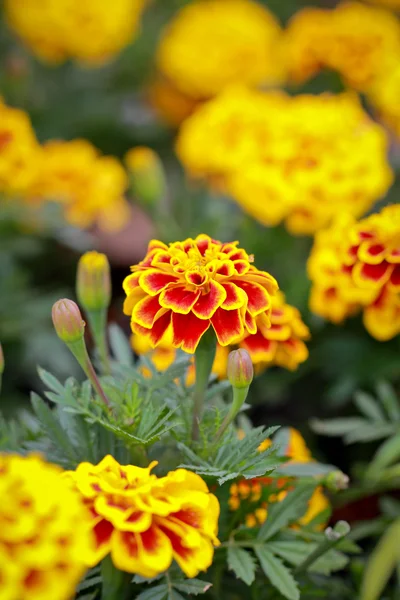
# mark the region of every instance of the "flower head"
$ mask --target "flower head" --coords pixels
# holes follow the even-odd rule
[[[0,454],[0,597],[4,600],[67,600],[71,598],[79,581],[88,567],[88,561],[93,552],[94,544],[93,534],[90,528],[90,515],[79,496],[68,482],[61,476],[62,470],[54,465],[46,463],[38,456],[23,457],[10,454]]]
[[[55,330],[59,338],[67,344],[75,342],[82,339],[84,335],[85,323],[82,318],[79,308],[76,303],[68,299],[60,299],[52,306],[52,318]]]
[[[381,9],[364,5],[358,2],[345,2],[332,9],[306,8],[296,13],[289,24],[285,37],[290,75],[295,82],[301,83],[313,76],[323,67],[338,71],[349,85],[364,92],[390,65],[400,55],[400,25],[395,16]]]
[[[78,300],[86,311],[95,311],[107,308],[110,302],[111,294],[111,287],[110,266],[106,255],[95,251],[90,251],[82,255],[78,263],[77,280],[77,292]]]
[[[124,313],[131,316],[132,332],[147,336],[154,348],[159,344],[170,327],[172,331],[172,345],[189,353],[194,352],[202,336],[211,326],[214,330],[218,341],[223,347],[240,340],[248,332],[256,333],[256,317],[263,312],[267,322],[271,308],[271,298],[277,290],[277,283],[271,275],[258,269],[252,265],[253,258],[238,246],[238,242],[222,243],[205,235],[200,235],[195,239],[189,239],[167,245],[157,240],[150,242],[145,259],[132,268],[133,273],[124,280],[124,289],[127,296],[124,305]]]
[[[199,99],[206,99],[217,94],[229,84],[240,83],[251,85],[273,84],[282,81],[284,74],[284,64],[280,50],[281,29],[276,19],[266,8],[251,0],[197,0],[180,10],[174,19],[169,23],[161,40],[157,55],[157,62],[160,72],[181,92],[192,98]]]
[[[400,333],[400,205],[393,205],[358,222],[345,217],[317,237],[308,265],[309,275],[313,283],[310,301],[311,309],[318,314],[337,322],[352,314],[364,310],[364,324],[371,335],[382,341],[389,339]]]
[[[228,193],[250,214],[264,225],[275,225],[284,220],[290,231],[296,234],[312,234],[328,224],[336,215],[345,211],[358,217],[370,208],[375,201],[386,193],[393,180],[393,175],[387,159],[388,140],[384,129],[370,119],[355,96],[351,94],[311,96],[305,95],[290,97],[282,93],[264,93],[232,88],[198,109],[182,126],[177,144],[177,152],[186,169],[194,177],[206,179],[211,185]]]
[[[77,0],[48,0],[41,2],[34,0],[7,0],[5,5],[8,22],[30,49],[40,58],[51,63],[57,63],[73,58],[90,65],[102,64],[108,61],[132,40],[138,30],[139,18],[147,0],[114,0],[112,4],[104,0],[86,0],[82,3]]]
[[[115,566],[121,570],[151,578],[167,570],[174,558],[188,577],[195,577],[200,570],[208,569],[213,557],[213,546],[218,544],[217,536],[219,505],[215,496],[209,493],[206,485],[200,476],[183,469],[173,471],[160,478],[150,472],[157,463],[153,463],[147,468],[120,465],[110,456],[106,456],[99,464],[81,463],[74,472],[68,472],[68,477],[72,479],[92,514],[92,527],[97,540],[97,547],[91,561],[93,565],[110,553]]]

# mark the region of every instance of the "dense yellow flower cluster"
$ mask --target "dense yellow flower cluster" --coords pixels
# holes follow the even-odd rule
[[[323,68],[333,69],[341,74],[347,84],[359,90],[365,90],[384,73],[391,68],[391,64],[400,57],[400,25],[396,16],[376,7],[364,5],[357,2],[345,2],[332,9],[306,8],[296,13],[289,24],[285,37],[290,76],[294,82],[301,83],[318,73]]]
[[[231,485],[230,490],[229,506],[231,510],[236,511],[241,510],[247,527],[255,527],[262,524],[268,517],[268,504],[282,501],[293,486],[293,478],[283,477],[277,480],[269,477],[263,477],[250,480],[243,479]],[[307,463],[313,461],[311,453],[300,433],[294,428],[287,429],[288,439],[284,454],[293,463]],[[305,525],[311,522],[316,516],[331,506],[321,487],[317,487],[311,498],[306,512],[296,524]],[[272,443],[270,439],[266,439],[259,447],[260,452],[267,450]],[[240,431],[239,436],[245,435]]]
[[[85,228],[97,224],[104,229],[119,229],[126,223],[129,215],[129,207],[124,195],[128,185],[128,177],[120,162],[113,157],[101,156],[94,146],[85,140],[61,141],[50,141],[41,146],[37,140],[28,116],[25,112],[5,105],[0,98],[0,194],[7,196],[18,196],[34,206],[49,201],[58,202],[63,210],[66,220],[74,226]]]
[[[159,478],[150,472],[157,463],[151,463],[148,468],[120,465],[112,456],[106,456],[99,464],[81,463],[74,472],[67,472],[66,476],[72,480],[92,513],[92,527],[98,544],[91,558],[93,566],[110,553],[114,564],[118,569],[150,578],[167,570],[174,559],[188,577],[195,577],[199,571],[207,569],[213,560],[214,546],[220,544],[217,538],[219,511],[218,499],[209,492],[207,486],[200,476],[183,469],[169,472],[165,477]]]
[[[344,211],[359,216],[368,210],[376,200],[385,194],[392,182],[393,176],[387,160],[387,138],[383,129],[369,118],[353,94],[311,96],[306,94],[295,97],[276,92],[265,93],[234,87],[202,106],[182,124],[177,143],[178,155],[190,175],[208,179],[212,185],[226,191],[250,214],[265,225],[275,225],[284,220],[289,231],[296,234],[312,234],[329,223],[334,216]]]
[[[386,125],[400,138],[400,105],[399,101],[400,95],[400,55],[396,64],[386,73],[371,86],[368,91],[368,99],[371,103],[380,120]]]
[[[400,0],[365,0],[367,1],[376,4],[388,7],[389,8],[396,9],[400,9]]]
[[[343,215],[328,229],[317,234],[308,263],[308,273],[313,284],[310,299],[310,307],[312,311],[338,324],[348,316],[363,311],[364,324],[369,333],[378,340],[384,341],[392,338],[400,333],[400,205],[393,205],[385,208],[378,214],[374,214],[358,222],[349,216]]]
[[[88,562],[94,548],[94,541],[90,526],[90,515],[80,498],[66,480],[61,476],[62,470],[54,465],[46,463],[38,456],[20,457],[22,456],[0,454],[0,599],[5,600],[67,600],[71,598],[77,585],[87,568]]]
[[[5,0],[5,6],[7,19],[10,25],[33,52],[40,58],[53,63],[61,62],[70,58],[78,60],[89,65],[101,64],[112,58],[133,39],[138,29],[140,16],[147,0],[115,0],[111,3],[106,0],[40,0]]]

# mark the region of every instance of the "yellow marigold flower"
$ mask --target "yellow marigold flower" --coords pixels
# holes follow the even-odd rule
[[[312,234],[329,223],[335,215],[346,211],[358,217],[370,208],[376,200],[384,195],[392,183],[393,175],[387,160],[387,137],[384,129],[370,119],[355,96],[351,94],[290,97],[282,93],[265,93],[233,88],[198,109],[182,126],[177,144],[177,153],[191,176],[205,178],[231,195],[245,211],[265,225],[275,225],[284,220],[288,229],[294,234]]]
[[[400,332],[400,205],[393,205],[385,208],[378,214],[374,214],[358,222],[344,218],[321,234],[317,238],[309,259],[308,268],[309,276],[313,283],[310,301],[311,310],[333,321],[338,322],[351,314],[364,310],[364,324],[371,335],[381,341],[389,340]]]
[[[370,86],[400,53],[400,25],[395,16],[379,8],[363,5],[357,2],[345,2],[332,9],[305,8],[294,15],[286,31],[286,43],[290,76],[296,83],[302,83],[314,75],[323,67],[338,71],[349,85],[359,90],[364,90]]]
[[[327,497],[324,493],[322,487],[317,487],[314,492],[309,501],[307,510],[305,514],[298,521],[299,525],[306,525],[314,519],[321,513],[325,511],[330,508],[330,503]],[[324,525],[318,527],[319,529],[323,529]]]
[[[174,87],[171,83],[161,76],[157,76],[151,83],[147,91],[148,100],[159,118],[171,127],[177,127],[191,114],[198,105],[199,101],[184,94]]]
[[[376,4],[388,7],[389,8],[396,9],[400,9],[400,0],[365,0],[367,1]]]
[[[117,230],[125,224],[129,216],[129,206],[124,197],[124,193],[128,186],[128,177],[119,161],[113,157],[101,156],[94,146],[85,140],[78,139],[71,141],[51,141],[44,144],[41,163],[37,177],[30,191],[30,198],[38,201],[51,200],[59,202],[63,208],[66,220],[74,226],[82,228],[92,227],[96,222],[100,228],[107,230]]]
[[[211,564],[215,545],[219,544],[217,537],[219,510],[218,498],[209,493],[207,486],[200,476],[183,469],[169,472],[165,477],[158,478],[150,472],[157,462],[151,463],[148,468],[120,465],[112,456],[106,456],[99,464],[81,463],[74,472],[68,472],[67,476],[73,480],[77,489],[91,510],[93,516],[92,525],[97,541],[97,547],[91,559],[93,566],[110,553],[114,565],[120,570],[151,578],[167,570],[174,558],[188,577],[195,577],[199,571],[206,570]]]
[[[94,547],[94,541],[90,526],[90,516],[79,496],[61,475],[62,471],[59,467],[45,462],[38,456],[23,457],[11,454],[0,454],[0,596],[2,600],[69,600],[74,593],[77,584],[84,574]]]
[[[374,84],[370,86],[367,92],[368,99],[372,105],[379,120],[391,130],[400,138],[400,104],[398,100],[400,96],[400,59],[396,56],[396,61],[392,69],[388,69]]]
[[[124,305],[125,314],[130,315],[132,331],[147,337],[153,347],[157,347],[172,328],[172,345],[189,353],[194,353],[201,338],[211,326],[220,345],[225,346],[240,340],[246,333],[257,331],[256,316],[263,312],[267,321],[271,308],[271,299],[278,287],[275,279],[268,273],[259,270],[251,264],[254,258],[238,247],[238,242],[223,243],[203,234],[194,239],[189,239],[167,245],[157,240],[150,241],[145,259],[131,268],[133,273],[124,279],[124,290],[127,296]]]
[[[214,96],[228,85],[234,83],[243,83],[249,85],[273,84],[282,81],[284,74],[283,62],[280,50],[281,30],[276,18],[263,6],[250,0],[199,0],[182,8],[166,29],[157,53],[157,64],[160,71],[177,89],[192,98],[205,99]]]
[[[7,195],[24,195],[31,184],[36,174],[36,168],[40,152],[40,148],[31,124],[29,117],[24,111],[7,106],[0,97],[0,193]]]
[[[6,0],[5,5],[7,19],[10,25],[25,43],[39,58],[52,63],[59,63],[70,58],[78,60],[89,65],[103,64],[112,58],[133,39],[138,30],[139,20],[146,0],[115,0],[111,3],[106,0],[86,0],[82,3],[78,0],[28,0]]]

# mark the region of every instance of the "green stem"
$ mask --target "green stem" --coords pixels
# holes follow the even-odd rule
[[[213,444],[217,444],[225,432],[228,427],[232,422],[235,418],[244,402],[248,394],[249,387],[243,388],[239,388],[233,387],[233,401],[231,405],[230,409],[228,413],[225,417],[223,421],[216,434],[215,443]]]
[[[92,333],[94,341],[99,353],[103,371],[106,374],[111,374],[111,369],[110,360],[107,342],[107,337],[106,333],[107,329],[107,309],[101,309],[96,311],[91,311],[87,313],[89,323]]]
[[[83,338],[75,342],[67,344],[68,347],[78,362],[90,381],[93,387],[104,403],[108,407],[110,406],[110,402],[107,397],[101,385],[88,354]]]
[[[298,575],[307,571],[314,562],[338,544],[350,531],[349,525],[345,522],[339,522],[335,526],[335,527],[332,531],[332,536],[327,537],[303,562],[294,569],[294,574]]]
[[[102,600],[123,600],[127,595],[127,589],[129,582],[129,580],[126,573],[117,569],[113,564],[110,556],[106,556],[101,563],[102,584],[102,594],[101,596]]]
[[[195,358],[196,378],[194,394],[193,409],[192,436],[193,441],[198,440],[199,436],[199,425],[204,403],[204,398],[215,357],[216,347],[216,339],[213,330],[210,328],[203,336],[199,344],[195,354]]]

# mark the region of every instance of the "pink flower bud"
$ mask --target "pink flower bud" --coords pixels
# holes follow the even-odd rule
[[[54,304],[52,310],[52,319],[57,334],[60,339],[66,343],[71,343],[82,339],[84,334],[85,322],[83,321],[81,313],[76,303],[68,299],[61,299]]]
[[[253,365],[249,353],[244,349],[240,349],[230,352],[228,359],[227,371],[227,375],[232,387],[241,389],[249,387],[253,379]]]
[[[80,303],[86,311],[94,311],[104,309],[108,307],[111,299],[111,288],[110,267],[106,255],[95,251],[91,251],[82,255],[78,263],[77,280],[77,296]]]

